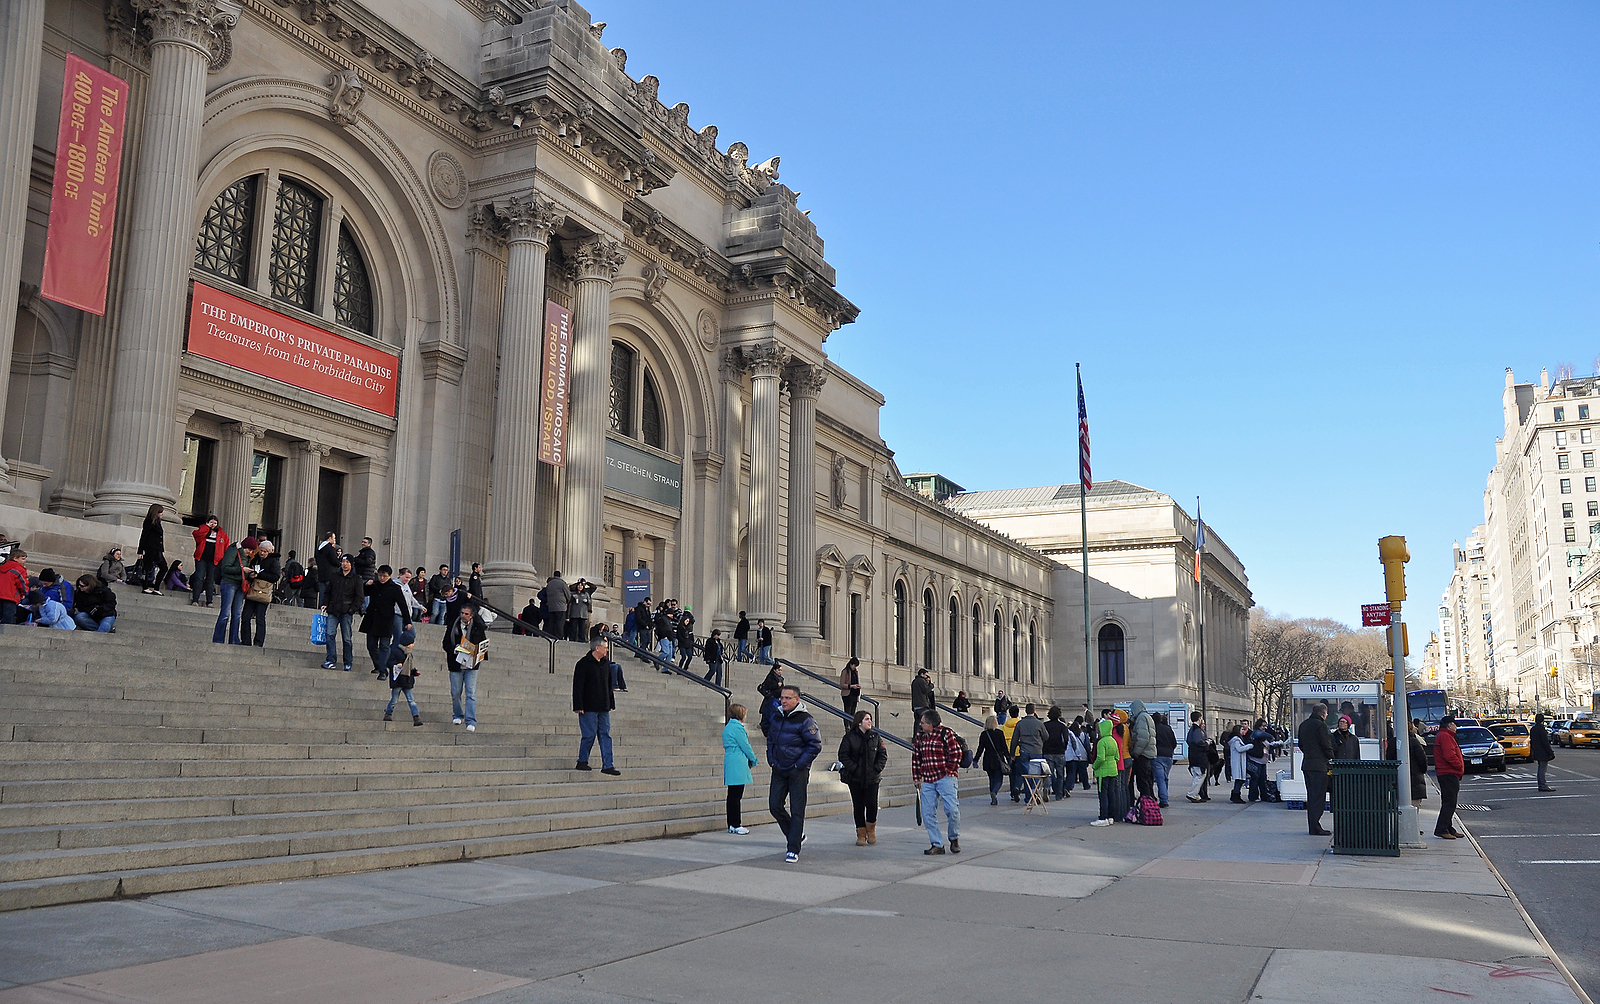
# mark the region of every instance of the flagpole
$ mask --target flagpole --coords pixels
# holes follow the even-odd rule
[[[1209,722],[1206,681],[1204,620],[1203,565],[1202,557],[1204,545],[1200,503],[1200,499],[1197,495],[1197,509],[1196,513],[1197,531],[1195,555],[1196,567],[1197,613],[1199,649],[1199,679],[1202,717],[1203,722]]]
[[[1088,440],[1086,408],[1081,379],[1081,365],[1076,363],[1079,416],[1079,448],[1080,458],[1079,475],[1080,497],[1082,583],[1085,666],[1086,700],[1091,722],[1094,709],[1094,680],[1090,626],[1090,595],[1086,503],[1089,479],[1087,450]]]

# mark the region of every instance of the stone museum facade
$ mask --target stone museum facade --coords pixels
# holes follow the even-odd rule
[[[110,541],[130,545],[152,503],[192,526],[214,511],[235,539],[252,532],[306,555],[325,530],[372,538],[383,562],[437,566],[460,530],[462,562],[481,560],[491,600],[519,607],[554,568],[604,584],[595,615],[619,622],[622,571],[650,568],[654,593],[693,605],[702,629],[731,628],[740,609],[780,630],[779,652],[828,670],[858,652],[873,690],[904,693],[917,667],[933,667],[940,691],[1048,696],[1058,637],[1051,559],[906,488],[877,429],[882,396],[829,360],[825,341],[858,311],[838,290],[816,228],[779,177],[777,156],[761,160],[657,99],[657,78],[629,75],[626,53],[602,42],[603,27],[572,0],[442,0],[425,6],[330,0],[8,0],[0,17],[0,126],[5,140],[0,219],[0,360],[10,361],[0,392],[0,525],[42,559],[86,566]],[[130,84],[105,313],[71,309],[41,294],[64,70],[72,53]]]

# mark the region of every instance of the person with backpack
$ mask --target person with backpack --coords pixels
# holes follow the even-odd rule
[[[288,554],[280,584],[281,594],[278,598],[281,603],[297,607],[302,605],[302,595],[306,577],[305,567],[298,561],[296,552],[291,550]]]
[[[860,710],[854,714],[851,725],[842,738],[837,753],[841,765],[839,778],[850,790],[856,827],[856,847],[877,843],[876,824],[878,816],[878,795],[881,776],[888,762],[887,750],[881,738],[874,730],[874,721],[870,711]]]
[[[396,637],[389,653],[389,668],[388,675],[391,697],[382,719],[386,722],[393,720],[393,712],[399,696],[403,694],[412,714],[414,727],[423,725],[419,709],[412,692],[416,678],[419,672],[415,664],[410,661],[416,638],[414,628],[407,628]]]
[[[1010,767],[1005,734],[994,714],[989,714],[986,719],[984,730],[980,736],[975,753],[989,779],[990,805],[998,805],[998,792]]]
[[[931,708],[924,712],[919,722],[912,755],[912,774],[920,789],[922,818],[931,845],[922,852],[926,855],[941,855],[946,853],[946,843],[941,841],[937,813],[942,805],[946,820],[946,834],[949,854],[960,854],[960,817],[958,787],[959,770],[965,757],[965,751],[959,737],[950,729],[942,725],[939,713]]]

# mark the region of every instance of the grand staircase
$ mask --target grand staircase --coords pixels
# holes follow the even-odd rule
[[[423,671],[415,692],[425,725],[414,727],[402,698],[392,723],[380,721],[390,690],[373,676],[359,633],[355,672],[321,670],[322,650],[308,645],[310,611],[274,605],[264,649],[211,644],[216,610],[189,606],[187,596],[151,597],[123,586],[114,635],[11,626],[0,633],[0,910],[249,882],[274,881],[723,829],[722,695],[622,657],[630,690],[618,694],[612,726],[621,778],[575,771],[576,721],[570,709],[572,667],[584,650],[576,644],[558,644],[553,675],[549,642],[495,632],[491,659],[479,676],[477,733],[453,725],[438,627],[420,626],[416,648]],[[842,722],[819,712],[825,750],[811,779],[809,815],[849,812],[849,792],[825,768],[842,734]],[[908,806],[913,799],[908,754],[893,745],[880,804]],[[749,706],[752,741],[760,756],[755,667],[740,666],[733,698]],[[764,764],[745,793],[747,822],[768,822]],[[982,775],[969,771],[962,793],[982,791]]]

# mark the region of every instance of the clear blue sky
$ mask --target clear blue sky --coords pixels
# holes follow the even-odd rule
[[[1563,361],[1591,373],[1599,350],[1600,5],[1592,3],[1048,3],[782,4],[592,0],[608,44],[628,49],[630,74],[656,74],[665,103],[689,102],[691,125],[718,124],[721,144],[743,139],[756,162],[780,154],[782,181],[800,192],[860,319],[832,335],[829,354],[887,395],[881,428],[903,471],[936,470],[972,490],[1073,481],[1076,467],[1072,363],[1084,363],[1097,480],[1126,479],[1203,505],[1209,523],[1245,561],[1257,603],[1276,612],[1356,621],[1359,603],[1382,599],[1376,537],[1401,532],[1411,544],[1409,619],[1426,629],[1449,575],[1451,545],[1480,521],[1506,366],[1526,380]]]

